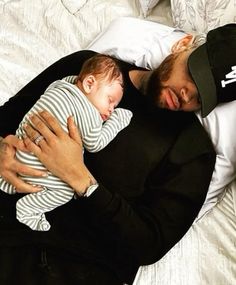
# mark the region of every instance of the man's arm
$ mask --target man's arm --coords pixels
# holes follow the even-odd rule
[[[129,258],[137,261],[139,265],[150,264],[158,260],[179,241],[188,230],[194,221],[204,201],[211,178],[214,167],[215,157],[214,153],[208,153],[198,157],[184,165],[170,165],[168,168],[168,173],[165,180],[156,169],[152,176],[152,192],[148,187],[144,193],[136,204],[128,202],[119,195],[111,192],[101,184],[97,189],[85,202],[88,210],[87,214],[90,218],[91,222],[97,230],[97,237],[102,239],[105,244],[112,244],[111,251],[118,251],[121,257],[128,253]]]
[[[142,194],[134,199],[127,197],[123,197],[100,183],[98,188],[88,198],[84,198],[83,214],[96,229],[96,238],[99,243],[104,243],[104,247],[108,248],[118,259],[131,264],[151,264],[159,259],[182,238],[192,224],[204,202],[215,164],[215,153],[209,140],[203,129],[194,129],[194,125],[190,124],[189,128],[184,130],[162,162],[147,176]],[[37,116],[33,122],[47,141],[39,147],[35,145],[29,150],[34,152],[50,171],[68,183],[80,196],[90,184],[91,174],[83,162],[82,154],[75,142],[71,141],[67,134],[62,131],[60,126],[49,113],[44,118],[52,129],[49,130],[37,122]],[[202,136],[192,148],[188,147],[190,141],[198,135]]]

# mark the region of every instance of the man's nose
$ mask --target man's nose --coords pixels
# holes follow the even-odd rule
[[[192,96],[189,94],[185,88],[182,88],[180,91],[180,93],[181,101],[186,104],[190,103],[191,99],[192,101]]]

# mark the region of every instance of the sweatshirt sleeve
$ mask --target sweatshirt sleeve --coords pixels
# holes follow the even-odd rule
[[[116,255],[120,255],[121,259],[126,258],[127,252],[139,265],[150,264],[158,260],[179,241],[191,226],[199,211],[204,201],[211,178],[214,167],[215,159],[215,153],[213,151],[203,153],[185,163],[171,161],[169,157],[164,164],[163,170],[156,169],[146,183],[146,189],[143,195],[134,201],[122,198],[119,194],[112,192],[101,184],[91,196],[84,201],[87,207],[91,221],[97,229],[98,237],[101,232],[102,242],[106,242],[107,246],[111,246],[110,251],[116,251]]]

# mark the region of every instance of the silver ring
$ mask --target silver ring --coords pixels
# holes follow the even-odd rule
[[[34,141],[34,143],[38,146],[41,140],[42,140],[45,138],[41,135],[37,137]]]

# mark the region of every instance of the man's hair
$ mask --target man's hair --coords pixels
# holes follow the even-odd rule
[[[197,33],[199,34],[194,35],[191,43],[192,49],[195,49],[206,42],[206,34],[202,33]]]
[[[118,61],[110,56],[101,54],[96,54],[96,55],[92,57],[85,61],[77,78],[77,80],[82,81],[83,81],[86,76],[91,75],[95,76],[98,80],[111,82],[111,81],[115,80],[120,77],[122,78],[122,73],[119,66]]]

